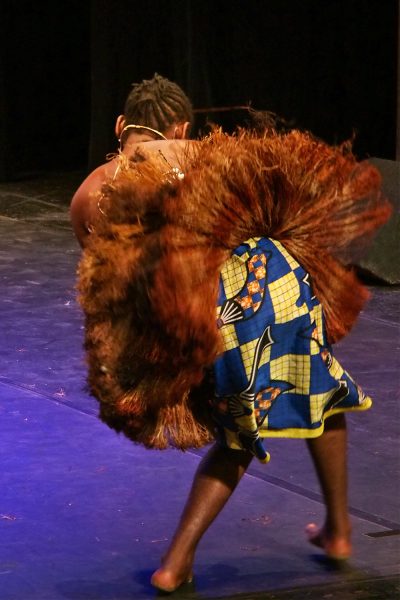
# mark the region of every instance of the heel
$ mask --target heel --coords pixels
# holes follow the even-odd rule
[[[193,582],[194,575],[192,571],[181,581],[176,582],[171,574],[161,568],[154,572],[151,578],[151,585],[159,590],[167,593],[171,593],[175,591],[182,586],[189,584]]]

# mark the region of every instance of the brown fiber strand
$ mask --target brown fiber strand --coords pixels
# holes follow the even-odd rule
[[[165,448],[171,445],[182,449],[201,446],[212,440],[213,432],[207,400],[211,391],[204,389],[207,384],[205,374],[221,351],[221,343],[215,321],[215,313],[220,268],[232,250],[250,237],[266,236],[280,241],[290,253],[312,276],[316,295],[323,305],[329,342],[335,342],[348,333],[368,297],[368,292],[353,272],[339,260],[348,247],[363,247],[390,215],[390,206],[380,193],[381,180],[378,170],[366,162],[357,162],[348,145],[331,147],[305,133],[294,131],[283,134],[270,133],[260,137],[243,130],[231,137],[217,131],[194,146],[180,161],[185,177],[182,181],[167,173],[165,162],[155,154],[144,161],[123,165],[119,179],[104,186],[101,213],[80,264],[78,285],[81,304],[85,313],[89,388],[100,403],[100,417],[112,427],[148,447]]]

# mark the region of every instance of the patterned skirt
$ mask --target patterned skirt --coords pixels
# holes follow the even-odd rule
[[[325,418],[335,413],[368,409],[372,403],[333,356],[331,347],[327,344],[322,306],[314,295],[310,276],[278,241],[267,238],[252,238],[237,248],[222,268],[217,311],[218,326],[223,339],[224,351],[215,362],[214,369],[215,396],[213,400],[213,415],[221,441],[229,448],[249,450],[265,463],[270,459],[263,446],[262,437],[310,438],[319,436],[323,431]]]

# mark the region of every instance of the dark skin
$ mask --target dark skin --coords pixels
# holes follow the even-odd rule
[[[180,520],[171,543],[162,561],[162,566],[152,575],[152,583],[156,588],[169,592],[173,591],[191,578],[196,548],[203,535],[224,507],[246,471],[252,459],[252,455],[248,451],[232,450],[214,444],[199,465]],[[326,515],[324,526],[320,529],[314,524],[308,525],[306,531],[310,542],[323,549],[329,558],[344,559],[351,555],[350,526],[347,504],[347,434],[345,416],[337,413],[326,420],[325,430],[321,436],[307,441],[325,499]],[[71,218],[75,234],[81,246],[84,247],[90,234],[90,228],[98,213],[98,193],[104,181],[114,176],[117,164],[115,159],[100,166],[87,177],[75,193],[71,205]],[[134,132],[126,138],[123,153],[132,157],[138,149],[143,153],[161,151],[171,166],[179,166],[179,157],[189,142],[182,140],[153,140],[148,136]]]
[[[101,165],[89,174],[76,191],[72,199],[70,207],[70,216],[73,229],[78,241],[83,249],[87,241],[90,230],[98,215],[98,201],[99,193],[104,182],[113,178],[118,165],[117,158]],[[143,153],[154,152],[161,150],[171,166],[178,166],[179,155],[189,142],[186,138],[189,127],[189,122],[174,123],[166,130],[162,132],[166,139],[155,139],[155,135],[144,130],[127,129],[124,134],[125,120],[121,114],[116,120],[115,131],[118,139],[123,133],[123,144],[122,153],[128,157],[133,157],[138,149]]]
[[[245,451],[227,449],[215,444],[201,461],[194,478],[191,490],[172,541],[162,561],[162,566],[152,575],[152,583],[156,588],[169,592],[173,591],[185,582],[191,580],[194,556],[197,546],[203,535],[224,507],[246,471],[252,459],[252,455]],[[347,434],[344,414],[336,414],[326,420],[324,433],[320,437],[306,440],[313,459],[324,497],[326,509],[325,525],[320,530],[315,524],[309,524],[306,529],[309,541],[324,550],[328,558],[340,560],[348,558],[351,554],[350,525],[347,504]]]

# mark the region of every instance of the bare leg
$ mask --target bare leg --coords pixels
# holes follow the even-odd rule
[[[162,566],[152,576],[152,584],[156,587],[165,591],[172,591],[191,578],[193,560],[196,548],[202,536],[222,509],[236,487],[251,461],[252,456],[249,452],[243,451],[230,450],[215,444],[201,462],[196,472],[190,493],[172,542],[162,562]]]
[[[351,543],[350,538],[351,530],[347,502],[347,436],[346,423],[344,414],[337,414],[326,420],[324,433],[318,438],[307,440],[309,449],[316,469],[326,506],[326,519],[323,527],[319,530],[313,523],[306,527],[310,542],[324,549],[328,557],[336,559],[344,559],[349,557],[351,553]]]

